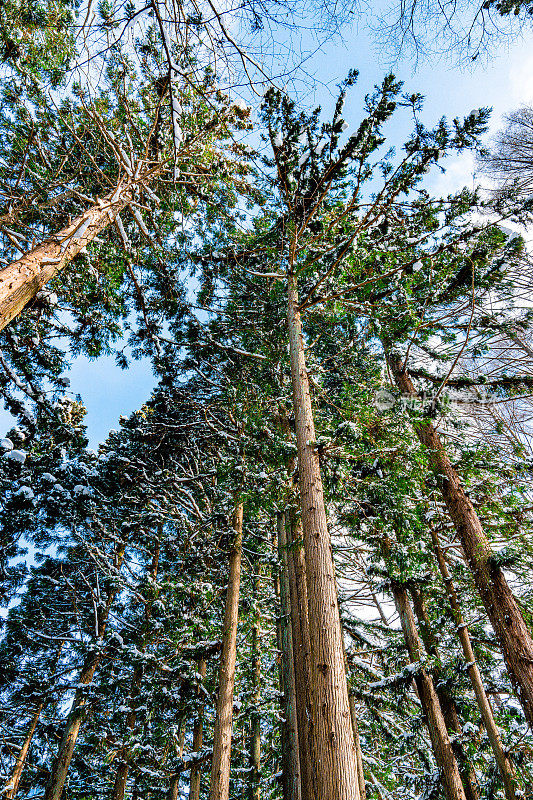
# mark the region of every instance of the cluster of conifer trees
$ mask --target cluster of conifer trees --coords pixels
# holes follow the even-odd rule
[[[530,257],[518,232],[532,223],[533,197],[509,185],[492,194],[460,187],[447,197],[431,196],[424,181],[452,155],[481,148],[489,110],[424,127],[422,98],[389,75],[365,97],[359,126],[349,131],[342,112],[359,75],[353,70],[341,85],[332,115],[307,110],[278,87],[233,31],[248,24],[253,43],[279,11],[276,4],[248,1],[232,13],[214,3],[82,6],[13,0],[0,9],[0,36],[4,61],[0,124],[0,394],[16,423],[0,442],[2,625],[0,645],[0,761],[4,798],[59,800],[238,800],[516,800],[533,796],[532,448],[529,415],[533,370]],[[88,449],[82,400],[72,394],[66,374],[75,357],[112,355],[123,370],[132,358],[148,359],[157,383],[151,397],[94,451]],[[264,83],[260,108],[246,104],[228,85],[239,67],[254,86]],[[384,132],[406,127],[413,128],[402,146],[391,147]],[[528,9],[521,3],[497,8],[503,16]],[[329,4],[317,4],[326,31]]]

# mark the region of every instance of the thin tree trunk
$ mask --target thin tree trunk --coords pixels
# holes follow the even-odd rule
[[[362,755],[355,704],[355,700],[352,692],[349,690],[349,698],[352,726],[357,755],[357,767],[359,791],[361,800],[366,800],[366,785],[365,780]]]
[[[68,717],[66,721],[58,753],[54,761],[45,793],[45,800],[61,800],[64,787],[79,731],[87,711],[87,688],[91,683],[101,659],[101,651],[99,647],[104,634],[111,606],[118,591],[118,587],[111,590],[104,606],[97,616],[97,646],[87,654],[79,679],[78,684]],[[116,550],[114,560],[116,569],[119,569],[124,557],[125,545],[123,542]]]
[[[448,734],[444,718],[436,691],[431,677],[421,666],[415,677],[415,683],[426,718],[434,755],[440,774],[443,787],[447,800],[466,800],[466,797],[457,763]],[[419,637],[412,608],[408,598],[407,592],[403,586],[395,585],[392,589],[407,647],[410,659],[414,663],[421,661],[424,657],[423,646]]]
[[[112,223],[120,212],[132,201],[135,188],[139,181],[129,181],[118,185],[115,189],[79,216],[69,225],[37,246],[14,262],[0,270],[0,331],[16,317],[37,293],[41,289],[51,280],[84,248],[103,230]]]
[[[193,737],[192,748],[194,753],[198,753],[202,749],[203,743],[203,729],[204,703],[202,702],[199,706],[193,729]],[[201,773],[200,764],[196,763],[191,767],[190,778],[189,800],[199,800],[200,795],[201,777]],[[198,666],[198,672],[203,680],[206,675],[206,659],[200,659]]]
[[[167,794],[167,800],[179,800],[179,784],[182,770],[181,769],[172,777]],[[185,739],[185,722],[184,718],[181,718],[179,724],[178,738],[177,755],[181,762],[183,754]]]
[[[443,498],[460,540],[465,556],[473,575],[476,586],[500,645],[510,679],[521,703],[529,724],[533,726],[533,640],[504,574],[495,557],[473,505],[463,488],[459,477],[451,463],[438,434],[431,422],[427,420],[413,424],[418,437],[427,450],[432,467],[437,476]],[[419,396],[399,357],[387,352],[387,360],[397,386],[404,395],[411,397]]]
[[[261,672],[260,647],[260,617],[257,602],[259,583],[259,576],[254,574],[253,583],[253,594],[255,605],[252,629],[252,640],[251,644],[252,658],[251,662],[252,692],[251,699],[254,707],[251,716],[250,759],[249,788],[248,794],[250,800],[260,800],[261,725],[261,718],[259,709]]]
[[[311,651],[311,692],[315,733],[314,738],[318,763],[316,771],[318,798],[327,800],[359,800],[356,750],[351,725],[335,573],[325,509],[318,452],[315,445],[315,432],[297,293],[296,278],[291,273],[288,288],[288,323],[291,367],[298,459],[298,468],[308,596],[309,624]]]
[[[129,769],[129,754],[127,746],[124,746],[118,755],[119,764],[115,777],[114,785],[111,794],[111,800],[124,800]],[[140,664],[134,670],[130,687],[130,703],[134,703],[139,693],[139,687],[143,676],[144,668]],[[160,546],[158,537],[149,569],[149,574],[151,581],[155,581],[158,569]],[[152,599],[145,606],[145,631],[140,651],[145,651],[149,634],[149,625],[152,608]],[[135,727],[137,715],[137,710],[131,707],[126,716],[126,728],[128,736],[132,733]]]
[[[241,501],[237,506],[234,514],[233,525],[235,535],[229,559],[229,576],[225,610],[223,638],[219,674],[219,682],[216,717],[213,738],[213,754],[209,800],[228,800],[229,792],[233,709],[233,700],[235,673],[239,594],[241,571],[243,515],[243,505]]]
[[[468,672],[481,715],[503,782],[507,800],[516,800],[516,784],[514,768],[505,751],[494,718],[491,706],[485,691],[482,679],[471,643],[468,628],[463,617],[458,596],[441,547],[437,532],[431,529],[432,539],[440,571],[445,585],[456,626],[457,633],[467,664]]]
[[[412,587],[411,594],[414,609],[419,626],[420,634],[427,653],[435,657],[440,664],[440,657],[437,638],[432,628],[427,612],[426,604],[422,592],[416,587]],[[448,731],[460,737],[463,732],[455,701],[445,686],[441,683],[441,667],[435,666],[432,676]],[[452,744],[458,764],[467,800],[479,800],[479,789],[475,771],[459,741],[456,739]]]
[[[39,721],[42,711],[47,704],[48,699],[45,694],[39,702],[31,720],[24,742],[18,755],[16,761],[11,778],[4,789],[3,797],[7,800],[12,800],[16,796],[24,768],[33,737]],[[53,660],[50,675],[53,676],[57,668],[64,642],[61,640],[56,654]]]
[[[279,568],[275,581],[276,591],[279,597],[280,611],[278,622],[278,645],[280,652],[280,691],[282,699],[282,707],[283,721],[281,730],[282,738],[283,800],[301,800],[300,770],[298,740],[298,724],[297,720],[293,641],[291,623],[291,612],[286,527],[285,513],[277,512],[277,536]]]

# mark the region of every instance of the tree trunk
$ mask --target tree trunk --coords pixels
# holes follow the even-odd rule
[[[137,181],[119,184],[116,188],[55,235],[46,240],[14,262],[0,270],[0,331],[9,324],[47,283],[51,280],[84,248],[103,230],[111,224],[117,216],[132,200]]]
[[[25,739],[16,761],[11,778],[4,790],[3,796],[8,800],[15,798],[19,785],[26,760],[33,736],[40,718],[41,711],[43,710],[45,703],[43,699],[38,705],[31,720]]]
[[[279,569],[275,582],[280,604],[280,612],[278,622],[278,647],[280,651],[280,687],[283,721],[281,730],[282,736],[283,800],[302,800],[301,792],[298,741],[298,727],[296,708],[296,697],[293,641],[291,623],[291,612],[285,513],[277,512],[277,534]]]
[[[507,800],[516,800],[516,784],[514,768],[505,751],[494,718],[491,706],[485,691],[482,679],[471,643],[468,628],[463,617],[458,596],[441,547],[437,533],[433,529],[431,533],[438,564],[445,585],[456,626],[457,633],[468,667],[468,672],[481,715],[503,782]]]
[[[129,753],[126,745],[121,750],[118,756],[119,765],[116,772],[114,784],[111,795],[111,800],[124,800],[129,768]],[[143,666],[137,666],[134,670],[130,687],[130,702],[134,703],[139,693],[139,688],[143,674]],[[150,566],[148,571],[151,581],[155,582],[158,570],[160,546],[159,539],[157,539]],[[143,653],[146,649],[149,633],[149,625],[152,608],[152,599],[145,606],[145,632],[142,638],[141,649]],[[126,728],[128,735],[132,733],[135,727],[137,713],[135,709],[130,708],[126,716]]]
[[[356,751],[351,725],[335,574],[323,495],[319,458],[315,443],[315,432],[305,355],[295,276],[291,274],[289,278],[288,297],[288,323],[292,382],[297,444],[299,482],[306,569],[311,657],[311,691],[317,760],[317,795],[322,800],[359,800]]]
[[[307,585],[305,573],[305,558],[301,540],[301,530],[292,513],[286,523],[288,546],[287,554],[291,611],[291,628],[292,632],[296,701],[296,712],[298,728],[298,742],[302,800],[316,800],[317,796],[315,774],[316,759],[313,738],[314,734],[313,715],[311,696],[310,645],[307,593]]]
[[[489,619],[500,644],[502,652],[511,681],[523,708],[529,724],[533,726],[533,640],[504,574],[493,553],[471,500],[467,496],[432,423],[427,421],[413,423],[420,442],[427,448],[431,465],[437,476],[443,498],[460,540],[467,561],[472,572],[477,589],[483,602]],[[401,359],[387,352],[387,359],[396,384],[402,393],[410,397],[419,397],[408,373],[403,367]]]
[[[87,711],[87,688],[91,683],[102,656],[100,647],[105,630],[110,610],[119,588],[113,588],[108,595],[105,605],[97,616],[97,638],[96,647],[87,654],[80,676],[72,705],[66,721],[58,753],[54,761],[47,786],[45,791],[44,800],[61,800],[64,787],[79,731]],[[119,569],[124,557],[125,544],[121,543],[117,548],[114,559],[116,569]]]
[[[431,677],[421,666],[415,677],[415,683],[426,718],[434,755],[440,774],[443,787],[447,800],[466,800],[466,797],[457,763],[448,734],[445,722],[437,694]],[[398,585],[393,585],[393,593],[411,662],[419,662],[424,658],[423,646],[418,634],[412,608],[405,588]]]
[[[194,753],[198,753],[202,749],[203,743],[203,727],[204,703],[202,702],[198,708],[197,717],[193,729],[193,737],[192,748]],[[201,776],[200,764],[196,763],[191,767],[190,778],[189,800],[199,800],[200,796]],[[206,675],[206,659],[200,659],[198,666],[198,671],[203,680]]]
[[[48,697],[43,695],[32,717],[24,742],[18,755],[16,761],[11,778],[4,789],[3,795],[6,800],[11,800],[16,796],[32,740],[40,718],[41,713],[48,701]],[[62,640],[58,647],[57,652],[52,662],[50,673],[52,680],[57,668],[64,643]]]
[[[437,664],[441,663],[438,647],[438,641],[432,628],[427,612],[426,604],[422,592],[416,587],[412,587],[411,594],[414,609],[419,626],[420,634],[427,653],[437,658]],[[439,665],[433,671],[432,676],[447,728],[450,733],[461,736],[463,732],[456,705],[455,700],[441,681],[441,670]],[[467,800],[479,800],[479,789],[475,771],[459,741],[455,740],[452,745],[458,764]]]
[[[257,605],[257,599],[259,584],[259,576],[255,574],[253,580],[254,616],[252,630],[251,655],[251,674],[252,694],[251,699],[254,707],[251,716],[250,758],[249,788],[248,795],[250,800],[260,800],[261,725],[261,719],[259,707],[261,689],[260,685],[261,677],[260,642],[260,617]]]
[[[172,777],[167,794],[167,800],[179,800],[179,784],[182,770],[181,769]],[[178,738],[177,757],[181,760],[183,756],[184,745],[185,741],[185,720],[181,717],[179,724]]]
[[[223,638],[219,674],[219,683],[216,716],[213,738],[213,754],[209,800],[228,800],[229,794],[231,747],[233,712],[233,700],[235,673],[239,594],[241,571],[243,515],[243,505],[240,501],[235,510],[233,524],[235,535],[229,559],[229,574],[224,621]]]

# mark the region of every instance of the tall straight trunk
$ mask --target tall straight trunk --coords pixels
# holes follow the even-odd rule
[[[255,603],[254,616],[252,627],[251,657],[251,674],[252,694],[251,699],[254,706],[251,718],[250,753],[250,767],[248,793],[249,800],[260,800],[261,726],[261,718],[259,707],[261,689],[260,685],[261,677],[260,642],[260,617],[257,605],[257,600],[259,585],[259,576],[255,574],[253,580],[253,595]]]
[[[129,770],[129,757],[128,746],[123,746],[118,755],[118,766],[111,795],[111,800],[124,800]],[[130,686],[130,701],[133,705],[139,694],[139,690],[144,670],[143,665],[135,666]],[[157,575],[160,548],[159,539],[157,539],[148,572],[151,581],[155,582]],[[152,608],[152,599],[145,606],[145,632],[142,638],[141,651],[145,651],[147,645]],[[135,727],[137,715],[137,710],[131,707],[126,716],[126,728],[128,736],[132,733]]]
[[[458,596],[441,547],[437,532],[431,529],[432,539],[439,569],[447,592],[455,623],[457,633],[467,664],[467,669],[480,712],[501,776],[507,800],[516,800],[516,784],[514,768],[504,749],[494,717],[490,703],[485,691],[482,679],[471,643],[468,627],[463,617]]]
[[[216,715],[213,738],[213,754],[209,800],[228,800],[229,794],[233,708],[233,699],[235,675],[239,595],[241,572],[243,516],[243,505],[240,501],[235,509],[233,522],[234,539],[230,553],[228,585],[226,600],[222,646],[219,674],[219,682]]]
[[[350,710],[353,732],[357,755],[357,767],[359,791],[361,800],[366,800],[366,785],[365,781],[361,746],[358,727],[357,716],[355,705],[355,700],[352,692],[350,690],[349,695]]]
[[[283,720],[281,729],[282,741],[283,800],[302,800],[300,778],[300,769],[298,743],[298,727],[296,707],[296,696],[293,641],[292,633],[286,526],[285,513],[277,512],[277,538],[279,569],[275,578],[276,593],[279,597],[280,612],[277,625],[278,637],[278,647],[280,651],[280,689]]]
[[[113,222],[117,216],[132,200],[138,181],[130,181],[119,184],[114,191],[102,198],[58,233],[38,245],[13,263],[0,269],[0,330],[6,327],[47,283],[51,280],[84,248],[103,230]]]
[[[456,758],[452,748],[445,721],[436,691],[431,676],[421,667],[415,676],[415,683],[425,716],[435,758],[440,774],[442,784],[447,800],[467,800]],[[392,589],[410,659],[414,663],[421,661],[424,657],[424,649],[418,633],[412,608],[408,598],[407,592],[403,586],[395,585]]]
[[[40,718],[41,713],[47,704],[48,700],[47,696],[43,695],[37,706],[31,719],[25,739],[17,757],[11,777],[4,790],[3,797],[7,800],[11,800],[16,797],[24,768],[32,740]],[[51,677],[56,672],[64,642],[61,641],[52,662]]]
[[[437,665],[432,672],[432,676],[447,728],[454,738],[452,744],[458,764],[467,800],[479,800],[479,788],[475,771],[457,737],[461,737],[463,732],[455,701],[451,694],[441,680],[443,670]],[[427,653],[437,658],[437,664],[441,662],[438,647],[438,641],[430,622],[424,597],[419,587],[412,587],[411,592],[414,611],[418,622],[420,634]]]
[[[110,609],[118,591],[118,587],[111,590],[103,607],[98,609],[97,624],[97,640],[96,645],[86,656],[79,678],[73,701],[65,725],[58,753],[52,766],[48,783],[45,791],[44,800],[61,800],[65,783],[79,732],[87,711],[87,689],[92,681],[102,655],[100,647],[107,623]],[[124,558],[125,544],[123,543],[117,547],[114,558],[114,566],[118,571]]]
[[[298,731],[298,741],[301,787],[302,800],[316,800],[317,796],[315,774],[316,759],[313,738],[314,734],[313,715],[311,696],[310,643],[306,577],[305,570],[305,558],[301,540],[301,526],[297,523],[291,512],[286,520],[287,544],[287,555],[291,612],[291,629],[292,633],[296,700],[296,712]]]
[[[180,768],[179,771],[172,777],[167,794],[167,800],[179,800],[180,795],[179,788],[180,779],[182,770]],[[176,754],[180,760],[182,760],[185,740],[185,719],[181,717],[179,724],[177,752]]]
[[[476,586],[501,648],[509,676],[520,701],[529,724],[533,726],[533,640],[504,574],[495,557],[473,505],[463,488],[460,478],[451,463],[439,436],[431,422],[427,420],[413,424],[419,439],[427,449],[431,465],[438,478],[441,493],[460,540],[465,556],[473,575]],[[397,386],[404,395],[411,397],[419,396],[399,357],[387,352],[387,360]]]
[[[203,743],[203,728],[204,704],[203,702],[198,706],[197,715],[193,729],[193,735],[192,748],[194,753],[198,753],[202,749]],[[190,777],[189,800],[199,800],[200,796],[201,778],[201,773],[200,764],[196,763],[191,767]],[[206,659],[200,659],[198,666],[198,672],[203,680],[206,675]]]
[[[298,300],[296,277],[290,273],[288,281],[288,324],[292,383],[296,431],[301,512],[305,555],[311,653],[311,691],[317,764],[316,774],[318,798],[330,800],[359,800],[356,751],[351,724],[335,573],[325,509],[318,452],[315,445],[315,431]]]

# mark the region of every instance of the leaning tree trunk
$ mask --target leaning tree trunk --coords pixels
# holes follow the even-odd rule
[[[485,691],[482,679],[471,643],[468,628],[463,617],[458,596],[441,547],[437,532],[431,529],[432,539],[441,575],[447,592],[455,623],[458,637],[460,641],[467,664],[467,669],[481,715],[502,779],[507,800],[516,800],[516,784],[514,768],[505,751],[494,718],[491,706]]]
[[[415,683],[425,716],[435,758],[439,770],[443,788],[447,800],[467,800],[455,755],[448,734],[445,721],[436,691],[431,677],[421,665],[415,677]],[[423,646],[418,633],[412,608],[405,588],[395,584],[392,589],[410,659],[414,663],[422,661],[424,654]]]
[[[17,757],[11,778],[4,789],[3,796],[6,800],[11,800],[16,797],[21,778],[33,737],[39,721],[41,713],[47,704],[48,700],[47,695],[43,695],[40,700],[32,717],[25,739]],[[52,680],[57,668],[64,642],[61,640],[53,660],[50,674]]]
[[[529,724],[533,726],[533,640],[501,567],[495,557],[470,498],[466,494],[457,473],[452,465],[438,434],[429,420],[413,423],[419,439],[427,449],[431,465],[438,478],[441,493],[460,540],[464,553],[473,575],[476,586],[501,648],[509,676],[526,715]],[[387,360],[397,386],[404,395],[411,397],[419,396],[400,358],[387,351]]]
[[[226,600],[222,647],[219,672],[219,682],[216,715],[213,738],[213,754],[209,800],[228,800],[229,794],[231,748],[233,713],[233,698],[235,674],[239,595],[241,572],[243,516],[243,505],[241,501],[237,506],[234,514],[233,525],[235,535],[230,554],[228,586]]]
[[[192,751],[197,754],[202,749],[203,743],[203,728],[204,704],[203,702],[198,706],[197,715],[193,729]],[[200,796],[201,778],[201,771],[199,763],[196,763],[191,766],[190,777],[189,800],[199,800]],[[201,678],[205,680],[206,672],[206,661],[203,657],[198,664],[198,672]]]
[[[44,800],[61,800],[65,783],[79,732],[87,711],[87,690],[93,679],[96,670],[100,662],[102,654],[100,647],[112,604],[118,591],[118,587],[110,590],[105,605],[98,609],[97,624],[97,645],[87,655],[79,679],[72,704],[66,722],[58,753],[54,761],[47,786],[45,791]],[[119,569],[124,557],[125,546],[123,542],[115,551],[115,569]]]
[[[283,800],[302,800],[298,743],[298,725],[296,707],[296,691],[294,667],[294,654],[292,633],[286,526],[285,513],[277,512],[277,539],[279,568],[275,578],[275,586],[279,601],[280,610],[277,628],[278,634],[278,647],[280,651],[280,687],[283,721],[281,725],[282,744]]]
[[[292,383],[298,456],[298,468],[308,596],[312,709],[317,760],[317,794],[320,800],[359,800],[356,751],[351,725],[340,619],[334,566],[325,509],[318,452],[315,445],[315,433],[297,291],[296,277],[291,273],[288,286],[288,324]]]
[[[479,800],[479,788],[475,771],[460,742],[463,732],[457,709],[456,702],[442,681],[441,661],[438,646],[438,641],[428,616],[425,600],[421,590],[417,587],[411,587],[411,594],[414,610],[419,626],[420,636],[423,642],[427,653],[436,659],[436,665],[432,671],[432,677],[448,731],[452,736],[452,747],[455,753],[464,787],[467,800]]]
[[[0,270],[0,331],[9,324],[47,283],[52,279],[103,230],[109,226],[123,209],[131,203],[135,190],[141,179],[119,183],[115,190],[102,198],[58,233],[41,243],[17,260]]]

